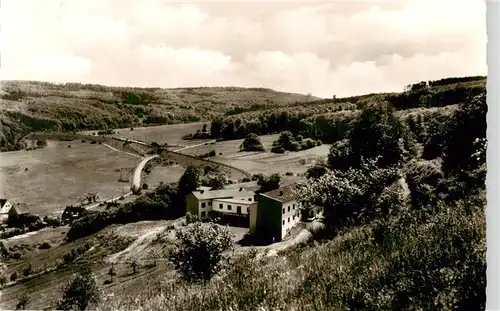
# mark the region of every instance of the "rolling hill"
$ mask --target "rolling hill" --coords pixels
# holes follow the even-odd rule
[[[30,81],[2,81],[0,96],[2,103],[0,110],[1,125],[0,130],[0,147],[2,151],[17,150],[22,148],[18,139],[32,131],[52,131],[99,130],[113,128],[207,121],[216,116],[284,106],[298,102],[316,101],[320,98],[307,95],[279,92],[270,89],[260,88],[217,87],[181,88],[170,89],[109,87],[98,85],[89,85],[70,83],[64,84]]]

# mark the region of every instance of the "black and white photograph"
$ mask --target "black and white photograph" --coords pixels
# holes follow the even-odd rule
[[[1,0],[0,13],[0,310],[281,311],[407,310],[471,311],[487,309],[487,263],[487,116],[490,97],[488,2],[481,0],[306,1],[28,0]],[[498,191],[498,185],[488,186],[488,193]]]

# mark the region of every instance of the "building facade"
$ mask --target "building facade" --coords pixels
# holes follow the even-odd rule
[[[9,216],[9,213],[12,207],[12,204],[6,199],[0,199],[0,223],[3,223],[7,221]]]
[[[207,190],[201,189],[190,193],[186,198],[186,211],[197,216],[202,220],[217,216],[220,214],[248,216],[250,205],[255,201],[255,195],[253,191],[248,191],[241,188],[237,189]]]
[[[301,221],[300,205],[295,197],[295,189],[296,185],[292,184],[266,193],[260,194],[257,203],[250,206],[250,234],[272,240],[276,242],[282,241],[291,229]]]

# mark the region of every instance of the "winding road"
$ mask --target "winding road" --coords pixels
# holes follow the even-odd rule
[[[158,155],[154,155],[143,159],[135,169],[132,181],[132,189],[139,189],[141,186],[141,173],[144,167],[147,163],[149,161],[154,158],[158,157]]]

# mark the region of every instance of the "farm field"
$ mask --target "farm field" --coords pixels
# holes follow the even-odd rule
[[[58,212],[67,205],[78,203],[78,199],[89,192],[98,192],[101,198],[106,199],[120,195],[130,187],[129,183],[119,182],[121,173],[115,169],[124,168],[135,168],[140,159],[120,152],[114,151],[102,145],[85,143],[78,141],[68,142],[48,141],[47,148],[31,151],[25,151],[5,152],[0,154],[1,165],[0,170],[1,187],[0,194],[15,203],[26,203],[30,212],[35,214],[42,215]]]
[[[283,154],[279,154],[271,153],[272,143],[279,137],[279,133],[274,135],[265,135],[259,137],[267,152],[240,152],[239,147],[244,139],[218,142],[215,144],[210,144],[188,149],[181,152],[192,155],[200,155],[214,150],[216,153],[216,157],[211,158],[212,160],[237,167],[253,174],[258,173],[262,173],[266,174],[291,172],[297,174],[301,174],[305,172],[309,165],[320,159],[325,159],[331,146],[326,144],[307,150],[296,152],[287,152]]]
[[[237,139],[239,140],[219,141],[221,142],[211,143],[191,148],[181,151],[181,153],[187,154],[195,156],[204,154],[214,150],[218,156],[223,156],[232,155],[233,157],[247,155],[255,152],[239,152],[239,148],[244,139]],[[279,136],[279,134],[274,134],[272,135],[265,135],[259,136],[262,143],[267,151],[271,152],[272,144]],[[222,153],[222,155],[219,154]]]
[[[185,170],[182,166],[176,165],[170,166],[166,166],[158,165],[152,169],[150,174],[146,174],[145,172],[142,172],[142,182],[147,183],[149,187],[157,187],[161,181],[162,182],[165,183],[178,182]]]
[[[184,140],[181,138],[185,135],[194,133],[198,130],[202,129],[204,123],[188,123],[184,124],[162,125],[161,126],[143,127],[135,128],[131,131],[130,128],[115,129],[116,136],[150,143],[155,142],[162,144],[168,143],[168,144],[185,146],[197,144],[207,140]],[[90,135],[98,132],[96,131],[86,131],[80,133]],[[211,123],[206,123],[208,127]],[[114,135],[105,135],[109,137]]]
[[[44,242],[48,242],[52,245],[59,245],[63,243],[66,234],[69,230],[69,226],[62,226],[55,228],[49,227],[36,231],[30,232],[26,234],[16,236],[3,240],[4,245],[8,248],[16,245],[35,246]]]
[[[213,160],[222,163],[234,166],[244,170],[252,174],[261,173],[265,174],[284,173],[290,172],[296,174],[304,174],[310,166],[320,159],[326,159],[330,145],[323,145],[310,149],[297,152],[287,152],[283,154],[276,154],[268,152],[264,153],[246,153],[249,155],[240,155],[236,156],[232,155],[214,157]]]

